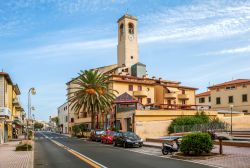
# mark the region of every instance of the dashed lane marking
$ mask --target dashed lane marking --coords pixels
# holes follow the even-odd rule
[[[107,168],[107,167],[99,163],[84,155],[64,145],[54,140],[53,140],[49,137],[40,132],[40,134],[41,134],[46,138],[50,140],[50,141],[63,148],[69,152],[73,155],[77,157],[88,164],[94,167],[95,168]]]

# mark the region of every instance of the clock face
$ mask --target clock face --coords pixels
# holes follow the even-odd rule
[[[131,42],[134,38],[134,36],[133,35],[129,35],[128,37]]]

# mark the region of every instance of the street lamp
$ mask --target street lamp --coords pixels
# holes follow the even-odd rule
[[[231,137],[232,135],[232,114],[234,105],[230,105],[231,115]]]
[[[31,94],[34,95],[36,94],[36,91],[34,87],[33,87],[29,89],[28,94],[28,116],[27,121],[26,136],[28,140],[28,126],[29,124],[28,123],[30,118],[31,112]]]

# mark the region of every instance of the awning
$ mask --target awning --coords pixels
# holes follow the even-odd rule
[[[168,89],[171,93],[175,93],[179,91],[177,88],[170,87],[166,87],[166,89]]]

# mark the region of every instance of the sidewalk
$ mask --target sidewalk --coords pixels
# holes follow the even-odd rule
[[[217,156],[199,159],[198,158],[192,159],[192,161],[199,162],[205,164],[214,165],[214,166],[230,168],[249,168],[250,166],[250,148],[248,147],[243,147],[227,146],[223,146],[223,155],[217,155]],[[162,144],[161,143],[151,142],[144,142],[144,146],[157,148],[161,148]],[[219,153],[219,149],[218,145],[214,145],[215,148],[211,151],[214,153]]]
[[[0,168],[33,168],[33,164],[34,150],[32,151],[15,151],[16,146],[21,140],[21,139],[19,140],[11,141],[0,145]]]

